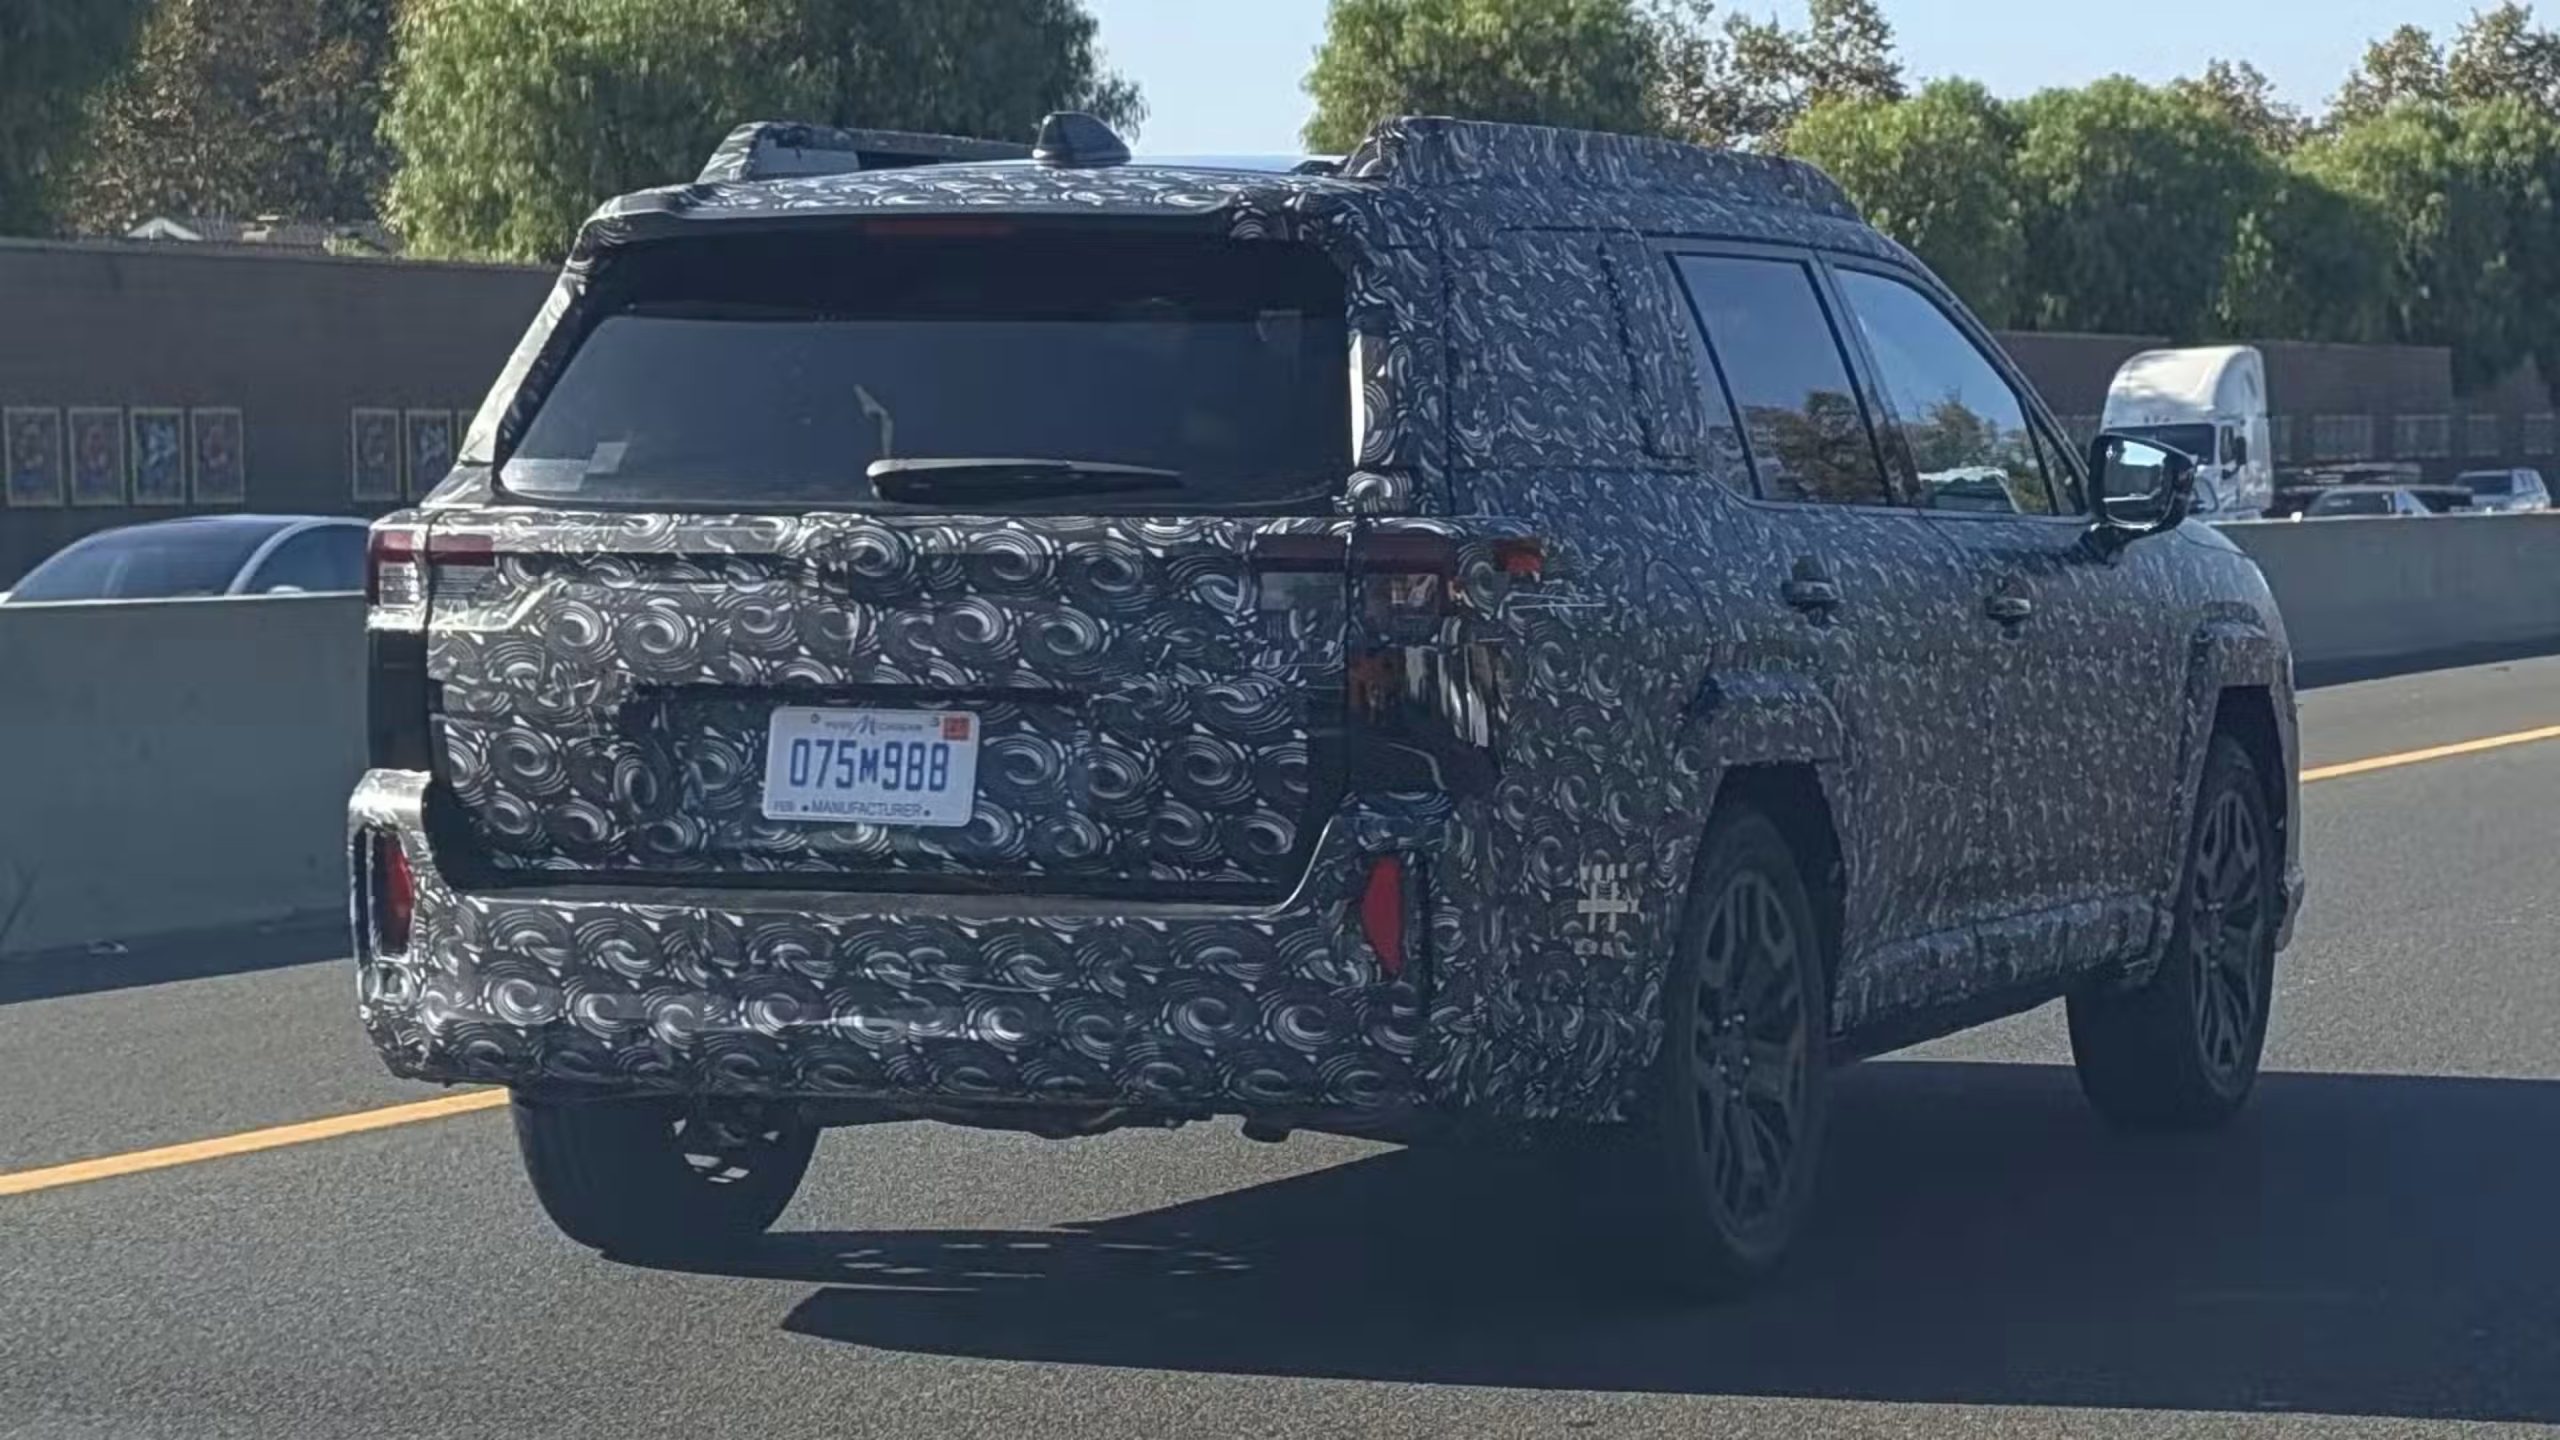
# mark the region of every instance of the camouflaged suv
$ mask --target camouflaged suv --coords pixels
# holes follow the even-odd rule
[[[534,1189],[570,1236],[619,1253],[717,1245],[762,1231],[790,1200],[820,1129],[920,1118],[1063,1137],[1235,1115],[1265,1140],[1299,1128],[1407,1140],[1575,1131],[1617,1159],[1610,1200],[1684,1284],[1729,1289],[1773,1265],[1807,1207],[1832,1064],[2065,996],[2086,1091],[2117,1122],[2193,1126],[2225,1117],[2250,1089],[2299,889],[2289,653],[2267,586],[2233,545],[2185,517],[2193,463],[2125,436],[2078,449],[1949,291],[1803,164],[1620,137],[1431,119],[1390,122],[1342,161],[1140,163],[1093,121],[1058,116],[1033,148],[768,125],[740,130],[696,183],[616,199],[594,218],[439,489],[372,535],[373,759],[351,811],[363,1024],[401,1075],[508,1085]]]

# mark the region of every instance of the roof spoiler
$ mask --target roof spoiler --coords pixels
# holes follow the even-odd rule
[[[1033,154],[1031,146],[975,138],[878,130],[847,130],[804,123],[767,121],[741,125],[724,140],[701,172],[697,183],[741,182],[956,163],[1028,159]]]

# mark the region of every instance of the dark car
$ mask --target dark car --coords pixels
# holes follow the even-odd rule
[[[356,592],[364,583],[367,526],[351,518],[238,514],[180,518],[100,531],[70,544],[29,571],[5,596],[8,603],[189,598],[281,593]]]
[[[508,1085],[533,1188],[567,1234],[609,1252],[683,1252],[762,1230],[793,1195],[820,1128],[920,1118],[1063,1137],[1235,1115],[1259,1139],[1301,1128],[1412,1141],[1574,1132],[1615,1159],[1594,1170],[1662,1276],[1719,1290],[1773,1265],[1806,1213],[1832,1064],[2066,996],[2085,1090],[2127,1126],[2212,1125],[2249,1093],[2297,895],[2294,705],[2282,622],[2252,562],[2187,512],[2192,462],[2120,435],[2076,455],[2016,369],[1947,290],[1804,164],[1628,138],[1438,119],[1389,122],[1346,160],[1280,169],[1137,163],[1093,122],[1056,119],[1035,158],[858,170],[860,140],[802,128],[742,131],[699,184],[616,200],[593,220],[452,477],[374,532],[374,765],[351,804],[363,1023],[400,1075]],[[1921,474],[1998,471],[2008,506],[1929,509]],[[757,179],[764,153],[788,154],[799,179]]]

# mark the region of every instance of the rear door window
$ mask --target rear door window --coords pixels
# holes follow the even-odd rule
[[[995,508],[1146,511],[1323,508],[1351,471],[1350,357],[1343,274],[1321,251],[1287,244],[1111,232],[1013,234],[998,226],[883,235],[845,227],[641,246],[613,263],[598,284],[593,322],[503,465],[502,486],[530,499],[640,506],[886,509],[866,473],[875,460],[1059,460],[1172,472],[1146,495],[1018,496]]]
[[[1678,268],[1706,340],[1715,373],[1701,384],[1721,382],[1742,422],[1759,493],[1772,500],[1877,505],[1892,503],[1869,423],[1838,338],[1808,267],[1799,261],[1751,257],[1679,256]],[[1724,406],[1721,393],[1708,408],[1711,415]]]

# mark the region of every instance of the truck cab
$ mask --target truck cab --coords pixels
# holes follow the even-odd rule
[[[2197,514],[2216,519],[2260,518],[2273,501],[2273,460],[2263,355],[2253,347],[2229,346],[2145,351],[2126,361],[2111,384],[2104,411],[2104,430],[2142,436],[2192,456],[2198,462]]]

